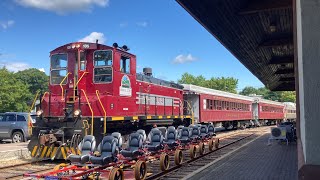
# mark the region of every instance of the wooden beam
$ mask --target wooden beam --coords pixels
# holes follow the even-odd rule
[[[280,46],[293,45],[293,37],[283,37],[281,38],[270,38],[265,40],[259,44],[259,47],[276,47]]]
[[[246,7],[239,11],[238,15],[244,15],[256,13],[273,10],[280,9],[292,8],[293,5],[292,0],[250,0],[247,5]]]
[[[273,74],[290,74],[294,73],[294,69],[279,69]]]
[[[282,77],[278,80],[281,81],[283,82],[284,81],[293,81],[294,82],[295,81],[295,77]]]
[[[268,63],[269,65],[276,64],[284,64],[293,63],[294,61],[294,57],[292,56],[276,56],[272,57]]]
[[[275,91],[294,91],[295,89],[295,83],[293,82],[283,82],[276,87],[270,90]]]

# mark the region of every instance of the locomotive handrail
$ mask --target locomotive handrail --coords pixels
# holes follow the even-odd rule
[[[49,94],[49,92],[44,92],[44,93],[41,99],[41,103],[43,101],[46,94]]]
[[[99,102],[104,112],[104,134],[106,134],[106,111],[100,99],[99,92],[99,90],[96,90],[96,94]]]
[[[77,82],[75,82],[73,90],[75,90],[73,91],[74,97],[74,101],[75,99],[75,91],[77,87],[79,83],[82,79],[85,74],[88,74],[88,72],[83,72],[83,73],[80,78],[79,78]]]
[[[32,123],[30,114],[29,114],[28,117],[28,134],[31,135],[32,135],[32,131],[33,125]],[[31,113],[32,110],[35,104],[37,99],[40,92],[39,90],[38,90],[31,106],[29,112],[30,113]]]
[[[36,93],[36,95],[30,108],[29,112],[30,114],[35,104],[37,99],[40,92],[39,89]]]
[[[91,105],[85,92],[82,88],[81,90],[85,97],[88,105],[91,112],[91,135],[93,135],[93,129],[94,125],[93,127],[94,123],[94,115]]]
[[[68,76],[68,75],[72,73],[68,72],[67,74],[60,83],[61,93],[62,97],[61,95],[61,100],[63,100],[64,94],[64,90],[62,85],[65,80]]]

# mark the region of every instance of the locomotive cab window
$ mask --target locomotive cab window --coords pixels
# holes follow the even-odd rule
[[[112,81],[112,62],[113,60],[112,51],[108,50],[104,50],[102,51],[95,51],[94,54],[94,82],[97,83],[107,83]]]
[[[66,84],[67,80],[65,77],[67,74],[67,54],[55,54],[51,56],[51,73],[50,78],[51,84],[59,84],[62,82],[62,84]],[[63,82],[61,81],[65,78],[65,79]]]
[[[125,56],[121,56],[120,65],[120,71],[123,73],[130,74],[130,57]]]
[[[86,56],[85,52],[81,51],[80,54],[80,70],[82,71],[86,70]]]

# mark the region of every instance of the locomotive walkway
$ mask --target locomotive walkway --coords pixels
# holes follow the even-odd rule
[[[241,148],[235,152],[221,159],[217,162],[213,164],[199,172],[200,171],[195,172],[186,179],[209,180],[213,180],[217,179],[222,180],[272,180],[278,179],[285,180],[293,180],[298,179],[297,172],[297,156],[296,145],[295,143],[287,145],[279,144],[275,141],[269,146],[267,145],[267,141],[270,135],[268,134],[262,136],[248,145]]]

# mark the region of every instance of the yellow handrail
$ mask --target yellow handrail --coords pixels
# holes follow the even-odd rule
[[[194,113],[190,104],[188,101],[185,101],[187,104],[191,112],[192,118],[192,124],[194,124]]]
[[[106,134],[106,112],[104,107],[100,99],[99,92],[99,90],[96,90],[96,94],[99,102],[104,112],[104,134]]]
[[[34,106],[40,92],[39,89],[36,93],[36,95],[30,108],[29,112],[30,114]]]
[[[83,126],[85,130],[85,135],[87,135],[87,131],[89,127],[89,124],[87,120],[83,120],[83,122],[82,120]]]
[[[49,94],[49,92],[45,92],[42,97],[41,102],[43,101],[46,94]]]
[[[31,135],[32,135],[32,130],[33,126],[30,114],[34,106],[40,92],[39,89],[36,93],[36,95],[30,108],[28,118],[28,134]]]
[[[94,119],[94,115],[91,105],[85,92],[82,88],[81,90],[85,97],[88,104],[89,108],[91,112],[91,121],[92,119],[91,124],[91,135],[93,135],[93,131]]]
[[[74,98],[73,98],[75,101],[75,92],[76,88],[83,77],[84,75],[88,73],[89,72],[84,72],[78,80],[77,82],[73,82],[75,83],[74,86],[73,90]]]
[[[65,99],[64,98],[64,90],[62,85],[65,80],[68,76],[68,75],[72,73],[68,72],[67,74],[60,83],[61,92],[62,96],[61,100]]]

